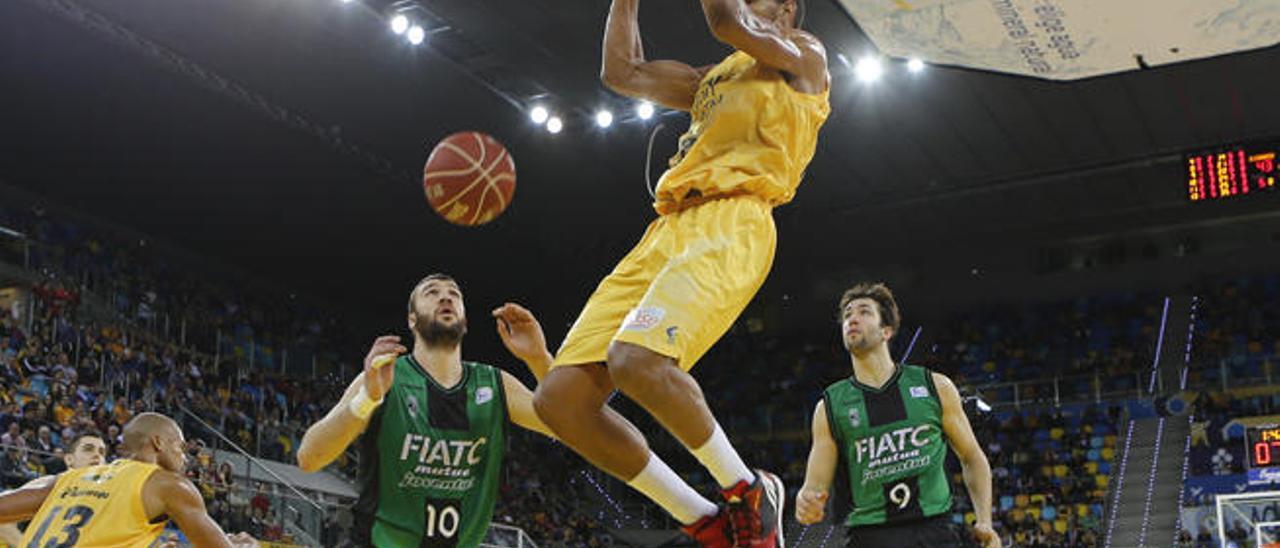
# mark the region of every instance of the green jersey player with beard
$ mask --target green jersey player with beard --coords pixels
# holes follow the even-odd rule
[[[900,326],[900,314],[891,290],[882,284],[858,284],[844,293],[840,303],[842,337],[852,364],[852,375],[828,387],[815,410],[812,423],[813,440],[804,484],[796,499],[796,519],[804,525],[822,521],[828,496],[838,466],[846,474],[852,507],[844,522],[849,528],[849,547],[952,547],[965,545],[951,524],[951,487],[944,465],[948,444],[957,454],[976,517],[972,534],[986,548],[999,548],[1001,541],[992,528],[992,484],[990,466],[972,431],[955,385],[945,376],[914,365],[893,363],[886,344]]]
[[[306,471],[317,471],[333,461],[360,435],[360,495],[354,509],[356,525],[352,541],[361,546],[396,547],[418,546],[447,547],[479,545],[487,532],[497,496],[508,421],[531,430],[551,435],[532,408],[532,392],[513,376],[490,365],[461,361],[461,341],[467,330],[466,311],[459,285],[448,275],[433,274],[420,281],[409,296],[407,322],[414,335],[413,351],[408,353],[395,336],[378,337],[365,359],[363,372],[355,378],[338,404],[321,420],[308,429],[298,449],[298,463]],[[493,311],[502,343],[541,379],[551,361],[542,330],[531,312],[509,302]]]

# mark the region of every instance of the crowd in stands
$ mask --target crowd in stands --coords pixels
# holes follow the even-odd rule
[[[1280,273],[1264,276],[1237,278],[1207,283],[1197,289],[1195,332],[1191,377],[1192,386],[1203,386],[1213,389],[1220,387],[1224,373],[1232,384],[1240,385],[1269,378],[1280,378],[1280,297]]]

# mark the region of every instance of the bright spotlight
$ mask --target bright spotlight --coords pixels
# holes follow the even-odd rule
[[[409,26],[409,21],[407,17],[402,14],[398,14],[393,17],[390,22],[391,30],[397,35],[405,33]]]
[[[414,45],[419,45],[425,40],[425,31],[421,26],[415,25],[408,30],[408,41]]]
[[[546,130],[553,134],[558,134],[563,128],[563,123],[561,119],[557,116],[552,116],[547,120],[546,125]]]
[[[908,70],[912,73],[918,73],[924,70],[925,64],[921,59],[917,58],[913,58],[908,61],[907,66]]]
[[[655,110],[653,104],[647,101],[643,101],[637,105],[636,112],[638,117],[645,120],[650,119],[654,114]]]
[[[550,115],[549,111],[543,106],[539,105],[532,108],[530,112],[530,118],[533,123],[540,125],[546,123]]]
[[[596,113],[595,119],[598,126],[602,128],[608,128],[613,122],[613,114],[607,110],[601,110]]]
[[[883,67],[879,58],[868,56],[860,59],[856,64],[854,69],[857,79],[864,83],[869,83],[874,82],[879,79],[883,72]]]

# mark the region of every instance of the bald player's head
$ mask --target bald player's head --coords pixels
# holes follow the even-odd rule
[[[128,457],[134,460],[154,463],[172,472],[181,472],[186,468],[185,439],[178,424],[168,417],[158,413],[146,412],[135,416],[123,429],[123,450]]]

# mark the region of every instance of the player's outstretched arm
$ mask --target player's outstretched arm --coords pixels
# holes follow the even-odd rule
[[[194,547],[233,548],[239,546],[257,546],[256,542],[245,534],[237,535],[234,542],[208,514],[202,496],[196,487],[186,478],[166,470],[158,470],[149,477],[143,488],[143,504],[148,518],[154,519],[160,516],[167,516],[175,522]]]
[[[797,30],[785,30],[769,22],[761,20],[752,13],[743,0],[700,0],[709,28],[716,39],[746,53],[759,62],[796,77],[792,83],[798,90],[809,93],[819,93],[825,90],[829,82],[825,49],[819,40],[807,33]]]
[[[805,481],[797,495],[796,506],[796,518],[798,522],[808,525],[822,521],[825,516],[825,509],[838,460],[838,449],[830,429],[824,403],[820,400],[814,410],[811,429],[813,439],[806,469]]]
[[[644,57],[638,22],[638,0],[613,0],[606,25],[601,74],[601,79],[605,85],[617,93],[634,98],[645,99],[672,109],[687,111],[691,109],[698,85],[706,71],[681,62],[664,60],[647,61]]]
[[[31,481],[19,488],[0,494],[0,523],[7,524],[28,520],[38,512],[40,507],[52,490],[56,482],[56,476],[45,476]],[[17,546],[22,539],[19,533],[18,543],[9,542],[6,538],[5,542]]]
[[[522,428],[540,433],[553,439],[557,439],[553,432],[538,416],[533,406],[533,393],[519,380],[503,370],[502,375],[503,386],[506,399],[507,411],[511,421]]]
[[[536,318],[530,311],[518,304],[508,302],[492,311],[498,334],[504,345],[511,353],[524,362],[539,381],[545,376],[553,359],[547,348],[544,332]],[[534,410],[532,402],[532,392],[519,380],[503,370],[502,378],[508,414],[512,422],[522,427],[554,438],[552,431],[545,425]]]
[[[11,546],[20,546],[23,534],[16,524],[4,522],[6,520],[0,520],[0,544]],[[22,486],[20,489],[30,489],[34,490],[43,489],[51,489],[56,482],[57,476],[53,475],[47,475],[30,481]],[[13,491],[5,491],[6,495]]]
[[[976,438],[963,408],[959,393],[953,382],[944,375],[932,372],[932,377],[937,388],[942,406],[942,416],[944,433],[949,444],[961,463],[964,481],[976,515],[974,534],[984,548],[999,548],[1002,542],[992,527],[992,477],[988,460]]]
[[[340,400],[327,415],[308,429],[299,445],[297,453],[298,464],[304,471],[315,472],[333,462],[365,429],[371,417],[394,381],[394,358],[408,350],[399,344],[399,336],[384,336],[376,339],[364,361],[364,370],[351,383]]]

